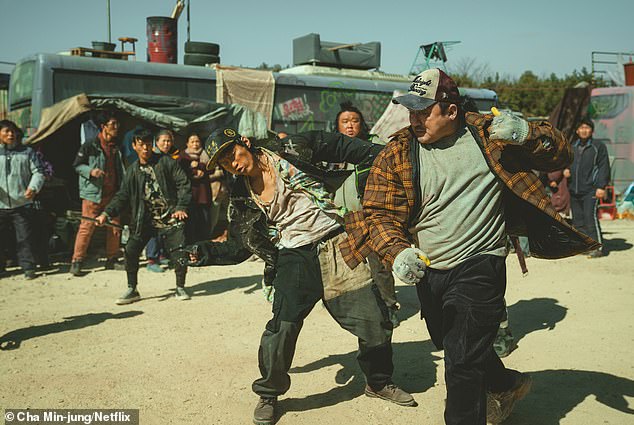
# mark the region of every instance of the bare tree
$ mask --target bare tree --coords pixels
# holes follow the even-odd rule
[[[477,58],[473,57],[463,57],[452,62],[452,64],[447,66],[447,72],[455,78],[467,82],[471,82],[472,85],[479,85],[484,82],[488,78],[493,77],[493,74],[488,63],[479,63]]]

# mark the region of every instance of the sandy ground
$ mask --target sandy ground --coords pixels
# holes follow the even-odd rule
[[[262,262],[247,262],[240,265],[193,269],[187,277],[193,296],[191,302],[172,299],[174,273],[155,274],[142,269],[139,288],[144,300],[128,306],[115,306],[114,299],[126,289],[124,272],[95,269],[82,278],[71,278],[63,264],[59,272],[26,282],[20,274],[0,281],[0,408],[139,408],[141,424],[250,424],[256,398],[249,386],[258,375],[257,350],[261,332],[270,315],[270,305],[264,301],[259,286]],[[517,406],[507,424],[634,424],[634,380],[632,303],[634,292],[634,221],[603,222],[609,256],[592,261],[582,256],[556,261],[528,259],[529,277],[522,278],[515,257],[508,257],[508,301],[511,325],[520,347],[505,360],[507,366],[531,373],[534,380],[533,392]],[[364,382],[355,361],[356,339],[338,327],[319,303],[307,320],[300,338],[292,372],[292,388],[280,402],[280,425],[295,424],[441,424],[445,391],[442,353],[434,350],[420,316],[413,287],[398,286],[402,325],[394,331],[395,381],[418,399],[419,407],[405,408],[363,396]]]

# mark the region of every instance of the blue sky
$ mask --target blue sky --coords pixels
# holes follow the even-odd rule
[[[527,69],[539,75],[562,75],[585,66],[590,69],[591,51],[634,52],[634,0],[533,0],[526,2],[511,0],[492,2],[459,0],[447,1],[404,0],[388,1],[295,0],[291,1],[235,0],[231,1],[191,0],[191,40],[219,42],[221,62],[230,65],[256,66],[262,63],[287,65],[292,63],[292,39],[315,31],[323,40],[349,43],[375,41],[382,42],[382,71],[407,74],[419,45],[439,40],[459,40],[463,42],[448,51],[448,66],[458,68],[470,59],[494,72],[517,77]],[[0,0],[2,13],[0,61],[14,62],[27,55],[38,52],[57,52],[80,46],[90,47],[91,40],[107,40],[106,0]],[[176,0],[111,0],[112,38],[131,36],[139,39],[137,46],[138,60],[146,60],[146,16],[168,16]],[[184,11],[179,21],[179,55],[182,61],[182,49],[186,36],[186,17]]]

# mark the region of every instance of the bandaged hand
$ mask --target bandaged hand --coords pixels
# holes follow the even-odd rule
[[[489,129],[489,135],[490,139],[497,139],[509,142],[510,144],[522,145],[528,136],[529,130],[529,125],[527,121],[512,114],[507,112],[502,112],[495,116]]]
[[[395,275],[403,282],[407,284],[414,285],[424,277],[426,268],[429,264],[429,260],[426,254],[418,248],[410,248],[403,249],[396,257],[392,269]]]

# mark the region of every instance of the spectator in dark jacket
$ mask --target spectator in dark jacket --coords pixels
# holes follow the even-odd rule
[[[595,240],[602,244],[603,243],[600,225],[597,215],[598,201],[604,198],[606,188],[610,179],[610,167],[607,149],[604,143],[592,139],[594,124],[591,120],[586,118],[581,121],[576,131],[578,138],[572,144],[574,151],[574,159],[569,169],[564,170],[564,176],[569,178],[568,187],[571,197],[572,220],[575,227]],[[603,250],[599,248],[589,253],[589,259],[603,256]]]
[[[32,149],[23,145],[18,136],[21,132],[13,121],[4,120],[0,122],[0,257],[4,256],[5,244],[8,240],[8,228],[12,224],[15,230],[17,247],[17,258],[27,280],[35,278],[35,260],[33,250],[33,224],[35,211],[33,207],[33,202],[36,195],[41,189],[44,183],[44,176],[41,163]],[[4,258],[0,265],[0,274],[4,273]]]
[[[165,155],[155,155],[152,150],[152,136],[149,131],[140,130],[133,137],[133,147],[139,159],[129,167],[121,187],[112,200],[97,218],[97,224],[102,225],[111,217],[118,216],[124,208],[131,208],[130,236],[125,249],[125,263],[127,275],[128,289],[115,303],[120,304],[127,304],[140,300],[140,295],[136,288],[138,283],[137,276],[139,265],[139,257],[144,247],[152,236],[158,236],[163,242],[175,270],[176,278],[176,298],[187,301],[190,297],[185,288],[185,280],[187,269],[180,257],[184,252],[184,222],[187,218],[187,208],[191,199],[191,186],[185,173],[178,163]]]
[[[147,263],[146,270],[154,272],[161,273],[165,271],[161,266],[163,264],[167,264],[165,250],[162,242],[158,236],[153,236],[148,242],[145,249],[146,253]],[[156,155],[165,155],[173,159],[177,159],[179,155],[179,151],[174,147],[174,135],[172,131],[168,129],[160,129],[156,135],[153,150]],[[137,129],[142,131],[142,127]],[[131,135],[138,134],[138,132]]]

